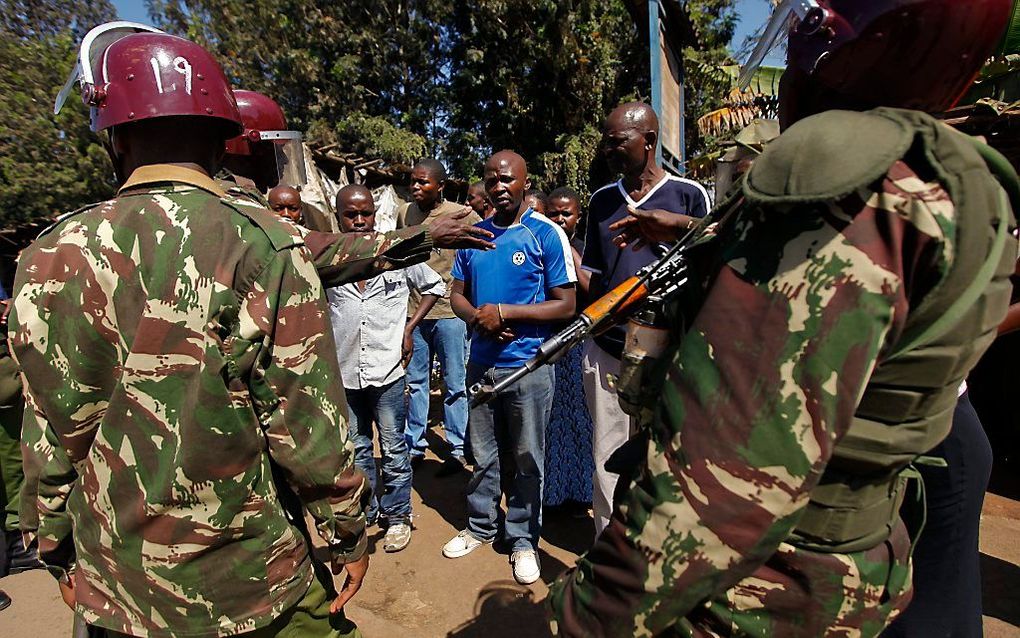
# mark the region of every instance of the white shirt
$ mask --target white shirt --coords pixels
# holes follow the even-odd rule
[[[361,389],[367,386],[385,386],[402,377],[405,371],[400,364],[403,332],[405,327],[410,286],[414,287],[420,294],[445,295],[445,286],[441,276],[425,264],[418,264],[404,269],[387,272],[365,281],[364,291],[355,282],[326,290],[343,386],[349,389]]]

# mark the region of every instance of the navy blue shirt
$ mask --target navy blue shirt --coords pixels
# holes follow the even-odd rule
[[[609,291],[633,275],[643,267],[655,261],[668,250],[669,245],[646,245],[636,251],[629,247],[621,250],[611,241],[616,234],[609,230],[610,225],[626,217],[628,206],[647,210],[658,209],[700,218],[709,213],[710,205],[706,189],[696,182],[668,174],[637,202],[630,198],[621,181],[606,185],[594,193],[590,199],[585,240],[585,249],[580,267],[593,273],[593,282],[597,280],[603,291]],[[596,343],[607,352],[619,359],[623,348],[625,328],[617,327],[595,338]]]
[[[549,300],[548,290],[577,281],[569,243],[564,231],[546,217],[529,209],[521,218],[520,222],[504,228],[494,224],[495,216],[475,224],[493,233],[496,248],[490,251],[458,250],[452,270],[453,278],[464,282],[464,296],[476,307],[488,304],[528,305]],[[472,363],[486,367],[518,367],[536,354],[540,345],[552,334],[553,324],[513,323],[509,326],[516,336],[514,341],[503,343],[492,337],[476,334],[471,337],[470,359]]]

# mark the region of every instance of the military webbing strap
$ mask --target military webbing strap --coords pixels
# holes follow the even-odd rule
[[[907,478],[898,474],[890,478],[885,474],[869,482],[858,476],[834,472],[828,469],[823,477],[824,484],[820,483],[811,491],[811,506],[806,509],[791,538],[792,545],[814,551],[848,553],[869,549],[888,537],[897,520]]]
[[[976,274],[973,282],[937,320],[913,334],[903,335],[891,353],[886,358],[891,359],[930,342],[955,326],[983,292],[994,276],[1009,237],[1007,214],[1008,209],[1003,196],[1003,206],[1000,207],[998,225],[995,238],[989,254]]]
[[[997,232],[989,254],[976,274],[972,283],[951,305],[938,319],[923,329],[910,334],[903,335],[893,350],[886,358],[891,359],[936,339],[955,326],[983,292],[992,279],[994,275],[1009,237],[1008,213],[1010,209],[1005,200],[1007,195],[1014,211],[1020,210],[1020,181],[1012,167],[1002,155],[976,138],[968,137],[991,171],[997,178],[1004,191],[1002,204],[999,208]]]

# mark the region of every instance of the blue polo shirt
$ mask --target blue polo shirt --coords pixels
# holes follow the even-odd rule
[[[493,216],[475,225],[493,233],[495,249],[489,251],[457,250],[452,273],[453,278],[464,282],[465,297],[476,307],[488,304],[528,305],[547,301],[549,289],[577,282],[568,238],[562,229],[544,216],[528,208],[517,224],[506,227],[495,225]],[[537,353],[539,347],[552,333],[553,325],[512,322],[509,326],[517,338],[504,344],[493,337],[474,334],[471,341],[470,360],[473,364],[489,367],[519,367]]]

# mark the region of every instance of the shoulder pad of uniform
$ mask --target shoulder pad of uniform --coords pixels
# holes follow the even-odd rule
[[[105,204],[114,202],[112,200],[105,200],[103,201],[91,203],[69,212],[59,215],[54,222],[41,231],[37,236],[37,238],[43,237],[51,232],[65,221],[70,218],[89,211]]]
[[[880,111],[859,112],[832,110],[809,117],[794,124],[766,147],[763,153],[754,161],[743,184],[743,192],[748,201],[765,204],[786,204],[816,202],[839,199],[885,175],[894,162],[904,157],[914,140],[915,130],[901,119],[890,117]]]
[[[265,233],[273,246],[278,251],[305,244],[300,230],[294,224],[282,219],[264,207],[242,198],[224,198],[220,201],[248,219]]]

